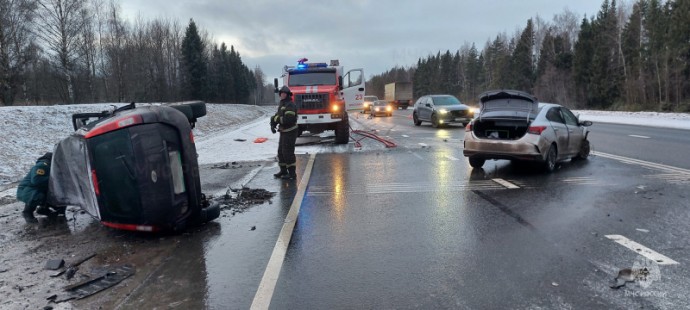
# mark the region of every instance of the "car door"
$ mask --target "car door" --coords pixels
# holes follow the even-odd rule
[[[584,138],[584,131],[579,124],[578,119],[571,111],[564,107],[560,109],[565,121],[566,126],[568,129],[569,137],[569,141],[568,154],[573,155],[577,154],[580,150],[582,142]]]
[[[549,121],[554,131],[555,135],[555,140],[557,144],[558,152],[558,157],[562,157],[562,155],[569,152],[569,136],[568,127],[566,126],[564,117],[562,115],[560,107],[552,107],[547,112],[546,117]]]
[[[432,97],[425,97],[425,99],[422,105],[422,111],[421,118],[426,121],[430,121],[433,106],[433,102],[431,98]]]
[[[426,101],[426,96],[418,99],[417,98],[417,103],[415,103],[415,109],[417,112],[417,119],[424,120],[426,120],[426,118],[424,118],[424,109],[426,109],[426,105],[425,107]]]

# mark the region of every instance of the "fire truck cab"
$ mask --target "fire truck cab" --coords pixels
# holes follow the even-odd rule
[[[308,63],[306,57],[299,60],[296,66],[284,66],[282,76],[283,84],[288,86],[293,94],[293,98],[298,110],[298,131],[300,135],[305,132],[316,134],[329,130],[335,130],[336,144],[345,144],[349,142],[349,125],[348,110],[361,110],[365,91],[365,85],[363,69],[353,69],[344,73],[343,69],[338,60],[331,60],[330,64],[324,63]],[[278,87],[278,79],[274,79],[274,84],[277,93]]]

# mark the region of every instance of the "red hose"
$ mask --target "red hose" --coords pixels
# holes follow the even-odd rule
[[[361,142],[359,142],[365,138],[370,138],[374,140],[378,141],[384,144],[386,148],[390,148],[397,147],[397,145],[393,142],[389,140],[383,138],[371,132],[360,130],[355,130],[350,126],[351,133],[350,138],[355,141],[355,147],[357,148],[361,148]],[[357,139],[356,139],[351,135],[353,134],[357,134],[363,136],[363,138]]]

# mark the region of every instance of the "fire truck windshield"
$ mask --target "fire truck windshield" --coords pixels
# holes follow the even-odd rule
[[[288,86],[305,86],[328,85],[336,85],[336,76],[335,72],[308,72],[300,73],[294,72],[289,74]]]

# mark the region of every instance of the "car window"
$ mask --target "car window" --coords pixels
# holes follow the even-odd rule
[[[549,121],[561,123],[565,123],[565,121],[562,116],[560,112],[560,108],[554,107],[547,111],[546,117]]]
[[[426,97],[422,97],[418,99],[416,105],[421,106],[423,106],[425,103]]]
[[[561,108],[561,114],[562,112],[564,118],[567,125],[573,126],[577,126],[578,124],[578,120],[576,116],[569,110],[566,108]]]

